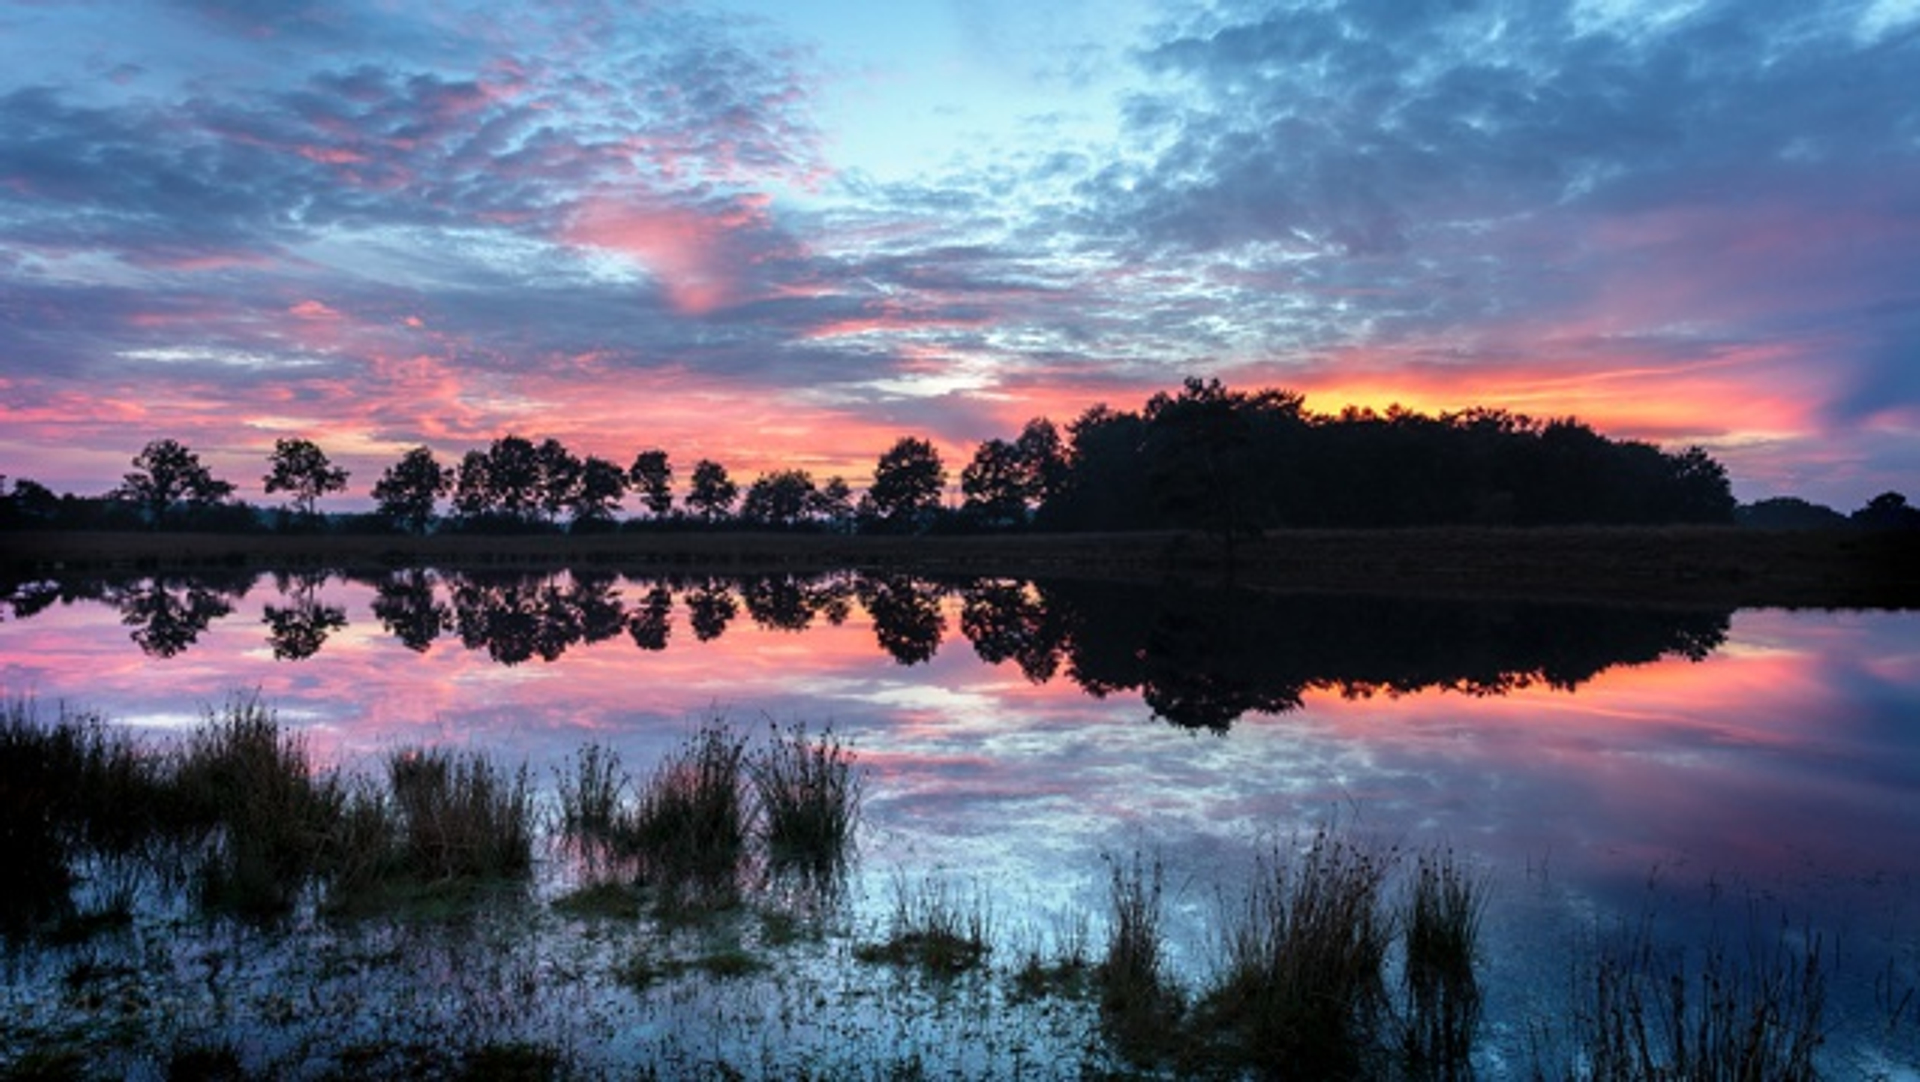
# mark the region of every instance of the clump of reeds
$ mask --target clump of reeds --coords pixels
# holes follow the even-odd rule
[[[886,942],[859,945],[854,956],[863,962],[911,965],[936,976],[951,976],[983,965],[992,947],[992,909],[977,887],[963,899],[946,880],[927,878],[915,885],[896,878],[894,906]]]
[[[166,781],[156,763],[124,730],[112,728],[96,715],[62,707],[54,722],[42,722],[32,701],[13,700],[0,709],[0,864],[13,879],[8,890],[0,891],[0,931],[13,936],[50,921],[96,923],[99,918],[128,915],[134,886],[150,869],[156,826],[154,818]],[[73,892],[85,880],[93,880],[82,913]]]
[[[570,759],[571,771],[556,771],[556,789],[560,807],[560,831],[563,838],[583,846],[610,845],[619,832],[623,816],[622,795],[628,784],[618,752],[598,743],[587,743]]]
[[[1346,1077],[1355,1074],[1378,1044],[1378,1031],[1388,1005],[1383,966],[1393,938],[1393,921],[1382,902],[1382,890],[1395,856],[1323,827],[1296,857],[1278,855],[1261,863],[1242,909],[1230,918],[1226,933],[1227,970],[1199,1004],[1200,1025],[1224,1043],[1229,1057],[1256,1069],[1308,1077]]]
[[[207,849],[198,874],[202,901],[212,907],[255,916],[270,916],[287,911],[313,872],[342,811],[344,790],[336,775],[316,775],[303,735],[282,730],[271,710],[252,697],[233,699],[221,713],[211,712],[178,751],[172,773],[173,805],[186,828],[206,831]]]
[[[1469,1056],[1480,1016],[1482,998],[1476,968],[1481,919],[1487,902],[1487,881],[1456,864],[1451,850],[1420,854],[1404,913],[1404,981],[1409,1003],[1402,1043],[1414,1072],[1426,1077],[1451,1079],[1471,1075]]]
[[[406,870],[424,880],[487,879],[519,876],[532,868],[533,808],[525,766],[511,772],[497,766],[481,753],[456,754],[446,749],[402,749],[388,759],[389,788],[399,815],[401,843]]]
[[[1818,1077],[1813,1056],[1824,1040],[1822,1025],[1826,976],[1817,935],[1796,952],[1782,933],[1771,946],[1755,946],[1742,965],[1719,942],[1706,947],[1697,973],[1689,977],[1684,954],[1658,951],[1643,926],[1623,947],[1601,951],[1588,976],[1590,983],[1576,1019],[1576,1041],[1581,1065],[1554,1072],[1555,1077],[1628,1082],[1675,1079],[1690,1082],[1807,1082]]]
[[[1138,1061],[1157,1058],[1169,1052],[1169,1038],[1176,1034],[1175,1024],[1184,1005],[1165,975],[1162,918],[1163,867],[1158,860],[1147,862],[1137,851],[1128,863],[1110,857],[1109,924],[1105,955],[1094,975],[1099,994],[1103,1024],[1124,1054]]]
[[[843,863],[850,845],[862,795],[861,780],[853,768],[854,755],[849,747],[829,730],[811,735],[802,722],[785,729],[773,728],[766,747],[749,762],[748,771],[759,806],[765,836],[774,862],[818,869],[832,868]]]
[[[739,870],[750,834],[743,764],[746,743],[718,719],[704,723],[683,747],[665,758],[639,793],[638,804],[621,832],[626,845],[642,862],[643,872],[672,881],[694,878],[730,878]]]

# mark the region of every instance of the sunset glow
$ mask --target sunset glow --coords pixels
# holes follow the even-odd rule
[[[1889,2],[1548,3],[1513,9],[1270,2],[816,5],[741,0],[614,6],[571,0],[503,13],[491,4],[39,3],[0,1],[0,473],[87,495],[109,490],[148,439],[179,438],[251,501],[276,438],[309,437],[354,474],[333,508],[363,507],[378,472],[419,443],[446,459],[514,432],[626,463],[647,447],[722,462],[739,479],[793,465],[863,484],[876,457],[902,434],[932,439],[955,473],[976,445],[1044,415],[1063,425],[1097,402],[1129,410],[1190,374],[1302,392],[1310,410],[1496,407],[1542,419],[1574,416],[1613,437],[1708,448],[1745,501],[1792,493],[1850,510],[1883,490],[1910,491],[1920,463],[1920,141],[1920,12]]]

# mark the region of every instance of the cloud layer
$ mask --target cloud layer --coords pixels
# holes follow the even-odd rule
[[[877,25],[689,4],[561,3],[502,18],[487,5],[179,3],[128,10],[113,4],[0,5],[0,460],[0,471],[79,491],[104,490],[149,437],[180,437],[247,487],[279,435],[314,437],[366,481],[420,441],[449,454],[515,430],[624,460],[646,445],[720,459],[741,474],[794,462],[857,477],[896,434],[930,435],[955,458],[1039,413],[1063,421],[1099,400],[1125,407],[1191,373],[1300,389],[1313,407],[1492,405],[1590,420],[1611,434],[1706,445],[1729,464],[1742,497],[1793,492],[1851,507],[1884,488],[1911,488],[1920,450],[1920,9],[1907,2],[1217,3],[1094,18],[1075,8],[1042,20],[987,3]]]

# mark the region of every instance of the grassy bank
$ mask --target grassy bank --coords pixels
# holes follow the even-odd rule
[[[1761,531],[1711,527],[1485,529],[1481,528],[1272,532],[1236,543],[1231,563],[1218,540],[1200,535],[1162,533],[893,537],[744,532],[497,536],[216,535],[159,533],[10,533],[3,540],[8,574],[102,573],[210,568],[277,570],[306,566],[348,570],[408,565],[540,567],[593,566],[646,573],[667,569],[724,572],[856,568],[918,573],[1160,580],[1171,576],[1273,589],[1518,597],[1723,606],[1920,607],[1920,535],[1905,533]]]

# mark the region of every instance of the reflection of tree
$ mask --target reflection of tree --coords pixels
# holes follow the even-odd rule
[[[790,575],[760,575],[746,578],[742,584],[741,594],[748,614],[759,625],[773,630],[802,631],[808,627],[817,613],[820,599],[805,580]]]
[[[195,581],[174,584],[155,579],[114,591],[113,599],[120,610],[123,624],[133,628],[130,636],[148,656],[171,658],[184,651],[216,619],[229,615],[239,591],[229,592]]]
[[[263,620],[269,627],[269,639],[275,658],[283,660],[301,660],[316,654],[332,632],[344,628],[347,623],[344,608],[303,601],[289,607],[265,606]]]
[[[628,621],[628,630],[636,646],[646,651],[661,651],[667,647],[671,631],[673,598],[666,586],[656,586],[645,595],[638,609]]]
[[[572,586],[564,594],[565,603],[578,609],[582,640],[589,645],[617,637],[626,628],[627,616],[616,592],[616,577],[607,572],[574,572]]]
[[[1305,691],[1323,687],[1351,697],[1442,689],[1480,695],[1505,693],[1536,684],[1571,690],[1611,666],[1649,662],[1669,653],[1700,660],[1724,641],[1730,615],[1722,611],[1652,611],[1555,604],[1474,604],[1427,600],[1323,596],[1280,596],[1182,588],[1147,590],[1081,582],[1047,584],[1032,594],[1006,583],[969,586],[961,626],[984,661],[1018,660],[1027,673],[1049,672],[1063,654],[1073,680],[1095,696],[1136,689],[1157,715],[1178,725],[1223,730],[1245,711],[1278,712],[1297,708]]]
[[[738,612],[738,602],[725,586],[708,580],[691,590],[684,596],[689,612],[689,622],[697,640],[703,642],[718,638]]]
[[[940,608],[941,589],[938,585],[904,576],[874,576],[862,579],[859,588],[860,599],[872,619],[879,644],[901,664],[910,665],[930,660],[938,650],[945,627],[945,620]]]
[[[1013,659],[1027,679],[1035,683],[1046,683],[1057,674],[1067,633],[1056,609],[1050,607],[1030,585],[1012,581],[992,580],[968,586],[963,592],[961,630],[982,660],[992,665]]]
[[[275,583],[281,594],[292,603],[286,607],[265,605],[263,620],[269,627],[269,642],[276,658],[282,660],[301,660],[315,655],[333,631],[344,628],[347,623],[344,608],[321,604],[316,595],[329,576],[323,572],[283,572],[275,574]]]
[[[434,580],[426,570],[415,568],[376,583],[376,596],[372,603],[372,611],[383,627],[409,649],[418,652],[426,652],[437,637],[453,625],[453,615],[450,608],[436,598]]]

